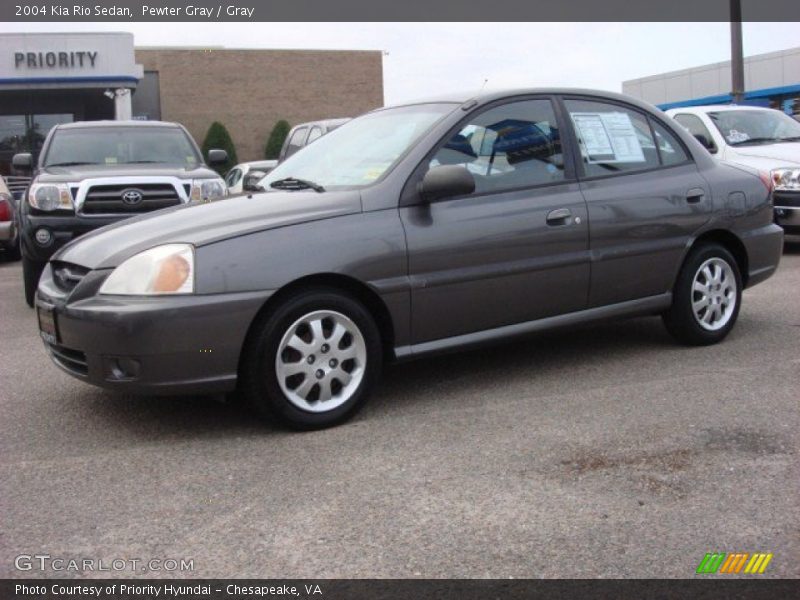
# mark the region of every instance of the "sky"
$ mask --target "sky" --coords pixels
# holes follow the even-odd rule
[[[222,46],[230,48],[363,49],[383,51],[385,103],[393,104],[454,91],[472,91],[519,87],[566,86],[621,91],[621,81],[730,59],[730,32],[728,23],[189,23],[177,28],[175,23],[5,23],[0,23],[0,32],[80,31],[132,31],[137,46]],[[800,46],[800,23],[744,23],[743,32],[745,56]]]

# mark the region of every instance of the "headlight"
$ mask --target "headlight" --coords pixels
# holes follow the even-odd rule
[[[151,295],[174,294],[191,294],[194,290],[194,248],[188,244],[167,244],[144,251],[126,260],[113,271],[100,288],[100,294],[115,295]]]
[[[28,195],[28,201],[31,206],[39,210],[50,212],[56,210],[73,210],[73,204],[71,195],[67,184],[33,184],[30,189]]]
[[[191,190],[190,199],[195,202],[205,202],[221,198],[227,195],[227,189],[222,179],[202,179],[193,181]]]
[[[771,175],[773,184],[773,189],[779,191],[800,191],[800,168],[779,168],[771,171]]]

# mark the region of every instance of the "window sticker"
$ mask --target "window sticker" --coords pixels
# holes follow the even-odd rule
[[[623,112],[607,112],[603,113],[570,113],[589,163],[633,163],[646,161],[643,153],[641,144],[629,115]]]
[[[730,129],[727,138],[730,143],[738,143],[747,141],[751,138],[747,133],[743,132],[739,132],[738,130],[734,129]]]
[[[105,164],[117,164],[118,162],[118,158],[113,156],[111,157],[105,157]]]

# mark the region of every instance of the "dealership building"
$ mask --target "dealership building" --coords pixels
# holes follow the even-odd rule
[[[622,85],[622,92],[656,105],[663,110],[680,107],[732,103],[731,61],[728,61],[626,81]],[[746,57],[744,61],[745,81],[745,97],[744,104],[776,108],[800,119],[800,48]]]
[[[230,133],[241,161],[261,159],[270,130],[282,118],[292,124],[314,120],[353,116],[383,105],[382,51],[228,49],[221,47],[135,47],[132,33],[112,33],[62,33],[0,34],[0,174],[9,175],[12,154],[29,151],[36,154],[50,128],[55,124],[84,120],[115,119],[156,119],[178,122],[186,126],[200,145],[213,121],[222,122]]]

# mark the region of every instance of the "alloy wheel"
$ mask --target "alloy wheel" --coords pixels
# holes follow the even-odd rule
[[[337,408],[349,400],[358,388],[364,376],[366,363],[367,349],[364,337],[356,324],[349,317],[334,311],[321,310],[309,313],[296,320],[285,332],[279,344],[276,357],[275,372],[281,389],[288,400],[299,409],[316,413],[329,411]]]
[[[697,323],[704,329],[708,331],[716,331],[725,327],[733,316],[737,300],[737,282],[731,266],[724,260],[718,257],[713,257],[702,263],[694,276],[692,287],[692,310]]]

